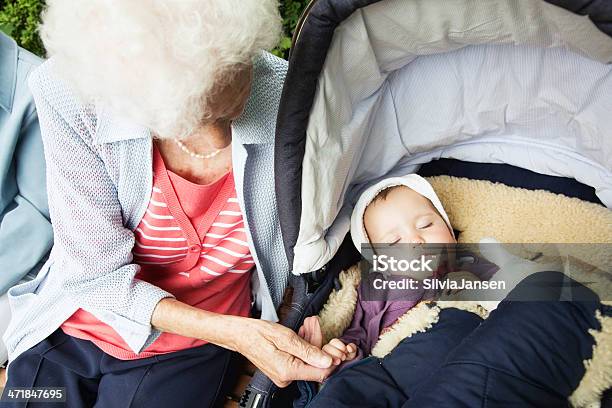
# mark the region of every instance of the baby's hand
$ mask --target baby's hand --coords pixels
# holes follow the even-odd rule
[[[356,345],[352,343],[345,345],[341,340],[337,339],[332,339],[329,343],[323,346],[322,350],[329,355],[332,356],[333,361],[333,365],[338,365],[345,361],[351,361],[356,357],[357,353],[357,349]]]
[[[311,344],[319,348],[321,348],[323,344],[323,337],[319,320],[318,316],[310,316],[305,319],[303,324],[298,331],[298,335]]]

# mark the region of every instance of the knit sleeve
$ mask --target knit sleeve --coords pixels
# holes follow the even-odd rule
[[[33,74],[30,79],[30,86],[36,102],[41,128],[46,162],[47,184],[50,215],[54,234],[53,263],[48,279],[60,279],[65,295],[71,298],[77,306],[92,313],[99,319],[113,327],[136,354],[160,334],[151,327],[151,318],[154,308],[161,299],[173,295],[147,282],[134,278],[140,267],[132,262],[133,232],[124,226],[121,207],[115,187],[91,138],[91,127],[79,120],[75,110],[66,108],[75,102],[54,97],[55,105],[49,104],[49,85],[41,76]]]

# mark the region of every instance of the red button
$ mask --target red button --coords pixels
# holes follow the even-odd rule
[[[200,246],[194,244],[189,247],[189,251],[192,252],[199,252],[200,250]]]

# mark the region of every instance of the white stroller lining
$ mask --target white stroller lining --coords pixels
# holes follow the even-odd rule
[[[544,2],[516,0],[465,1],[387,0],[367,7],[355,13],[338,28],[328,54],[311,113],[308,127],[302,179],[302,210],[298,240],[294,248],[294,273],[305,273],[320,268],[332,258],[348,230],[351,206],[360,191],[381,178],[417,171],[418,165],[439,157],[451,157],[466,161],[507,163],[544,174],[570,177],[595,188],[599,197],[608,207],[612,206],[612,93],[612,66],[593,60],[612,61],[612,40],[598,30],[589,20]]]

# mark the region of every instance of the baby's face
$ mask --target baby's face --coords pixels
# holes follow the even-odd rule
[[[364,214],[364,224],[370,243],[393,244],[398,243],[415,244],[438,243],[452,243],[456,242],[444,220],[439,214],[429,200],[408,187],[401,186],[390,191],[386,198],[377,200],[368,206]]]

